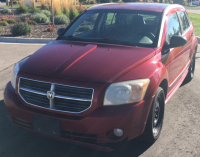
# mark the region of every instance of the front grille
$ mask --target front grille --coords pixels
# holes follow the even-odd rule
[[[72,86],[63,85],[39,81],[22,78],[20,78],[19,85],[19,93],[22,98],[26,103],[44,108],[48,108],[48,109],[61,111],[66,112],[79,113],[84,111],[88,109],[91,105],[93,94],[93,89],[89,88],[78,87]],[[47,97],[48,93],[49,92],[54,93],[49,98]]]

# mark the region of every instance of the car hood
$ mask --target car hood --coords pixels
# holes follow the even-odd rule
[[[73,41],[73,42],[57,40],[49,43],[37,51],[32,55],[29,58],[23,65],[20,70],[24,72],[29,73],[51,77],[62,78],[66,79],[83,81],[94,82],[112,82],[135,67],[141,64],[150,58],[155,54],[155,50],[151,48],[142,48],[130,46],[126,46],[109,44],[100,44],[84,42],[79,42]]]

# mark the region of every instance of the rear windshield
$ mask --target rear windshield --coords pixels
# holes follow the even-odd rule
[[[159,30],[160,30],[161,13],[154,12],[150,12],[131,10],[88,10],[74,22],[61,39],[70,40],[75,40],[95,42],[106,43],[125,45],[137,46],[144,47],[149,47],[153,48],[157,46]]]

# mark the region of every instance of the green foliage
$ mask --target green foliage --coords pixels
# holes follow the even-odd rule
[[[37,25],[37,22],[33,21],[34,20],[30,20],[28,21],[27,21],[29,25]]]
[[[79,0],[80,3],[86,3],[87,0]]]
[[[68,18],[70,15],[70,9],[66,9],[68,10],[64,9],[63,12]]]
[[[29,13],[25,14],[20,15],[20,20],[24,22],[25,20],[25,18],[29,17],[29,18],[33,15]]]
[[[16,23],[16,20],[12,19],[8,19],[7,21],[9,24],[12,23]]]
[[[35,7],[31,7],[33,8],[29,8],[29,13],[35,13],[40,11],[40,9]]]
[[[47,10],[41,10],[40,13],[42,13],[46,15],[47,17],[51,17],[51,12]]]
[[[1,32],[2,28],[0,25],[0,30]]]
[[[5,21],[1,21],[0,24],[2,26],[8,26],[9,24]]]
[[[74,20],[79,14],[76,8],[72,7],[71,9],[70,7],[69,18],[70,20]]]
[[[10,9],[6,9],[6,8],[2,10],[1,13],[4,14],[10,14],[11,12],[11,10]]]
[[[26,6],[20,5],[16,10],[16,12],[17,14],[28,13],[28,8]]]
[[[59,24],[69,24],[70,23],[70,19],[65,15],[64,14],[62,15],[57,15],[54,17],[54,21],[56,25]]]
[[[113,1],[111,0],[100,0],[100,3],[111,3]],[[128,1],[130,2],[132,0]],[[123,1],[124,1],[125,0],[123,0]]]
[[[11,28],[11,32],[13,36],[19,36],[28,34],[32,32],[32,30],[30,26],[29,27],[28,23],[24,22],[26,23],[22,22],[20,23],[13,24],[15,25]]]
[[[190,19],[194,25],[195,30],[195,34],[196,36],[200,36],[200,18],[199,14],[189,13],[188,14]]]
[[[185,0],[182,5],[187,6],[189,6],[189,3]]]
[[[38,23],[49,23],[50,21],[50,20],[45,14],[41,13],[35,13],[35,15],[34,13],[32,17],[34,18],[34,22],[35,21]]]
[[[78,31],[81,32],[85,32],[90,30],[92,29],[88,26],[83,26],[79,28]]]
[[[119,2],[119,0],[112,0],[112,2]]]

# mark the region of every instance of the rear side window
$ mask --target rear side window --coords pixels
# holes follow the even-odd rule
[[[178,13],[180,17],[182,23],[183,29],[183,33],[185,33],[190,26],[188,19],[185,13],[186,12],[180,11]]]
[[[177,13],[175,13],[170,16],[167,28],[166,41],[166,42],[170,43],[170,40],[173,35],[181,35],[181,29],[178,16],[177,17]]]

